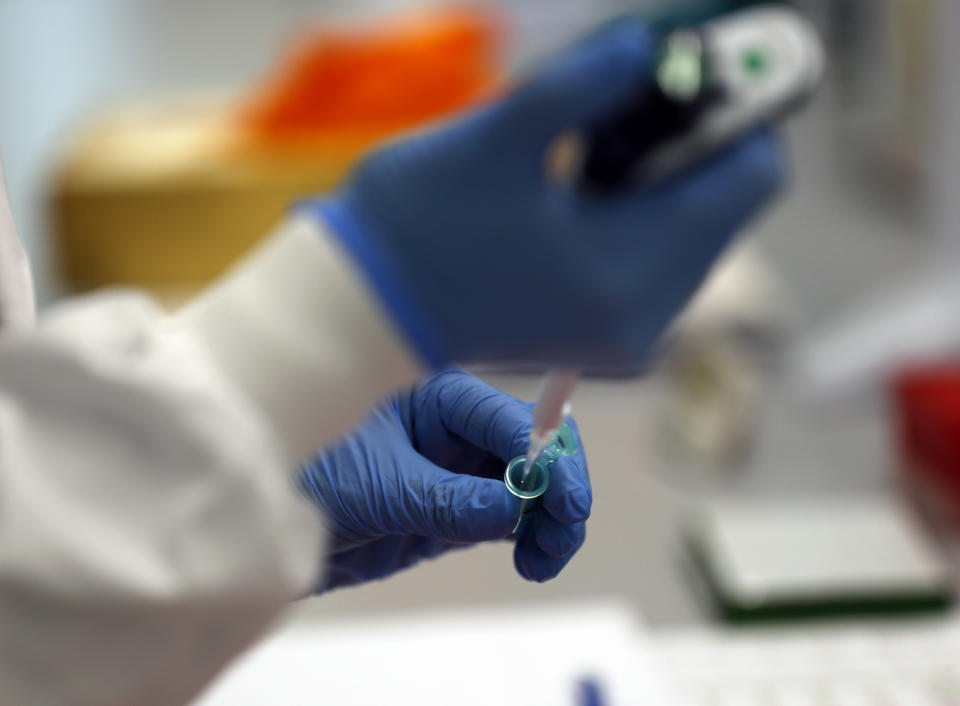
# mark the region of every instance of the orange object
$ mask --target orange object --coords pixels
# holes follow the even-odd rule
[[[500,26],[487,11],[462,7],[422,11],[364,27],[320,30],[307,36],[297,43],[273,74],[240,109],[241,122],[254,140],[263,143],[325,141],[340,134],[371,140],[435,119],[480,102],[493,93],[501,74],[499,56]]]
[[[343,29],[322,29],[309,33],[294,45],[267,79],[238,104],[223,105],[217,100],[190,102],[158,100],[107,112],[72,139],[55,169],[53,225],[64,280],[76,291],[120,283],[144,287],[169,300],[181,298],[219,275],[265,235],[297,199],[324,194],[337,187],[359,157],[376,142],[481,102],[498,88],[501,25],[483,9],[446,8]]]

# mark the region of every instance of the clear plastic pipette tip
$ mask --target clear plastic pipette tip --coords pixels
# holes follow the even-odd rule
[[[528,445],[527,456],[521,478],[522,487],[526,488],[529,479],[529,475],[535,462],[539,458],[543,451],[550,442],[555,432],[552,430],[543,434],[531,433],[530,441]]]
[[[526,487],[531,470],[543,451],[551,442],[556,432],[570,412],[570,397],[579,379],[579,371],[571,369],[557,369],[547,372],[533,413],[534,425],[529,441],[526,460],[520,482]]]

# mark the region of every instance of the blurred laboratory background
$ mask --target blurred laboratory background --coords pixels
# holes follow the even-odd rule
[[[960,89],[951,69],[960,65],[960,5],[949,0],[796,0],[822,34],[830,55],[824,83],[810,105],[782,129],[792,162],[788,190],[727,256],[642,379],[584,381],[572,401],[588,454],[595,499],[586,545],[559,578],[543,585],[524,582],[515,574],[508,545],[490,545],[446,556],[384,581],[301,602],[274,638],[235,666],[203,703],[302,703],[290,665],[323,664],[332,703],[415,702],[404,694],[411,669],[488,674],[482,693],[514,704],[532,672],[549,684],[541,703],[575,703],[578,679],[597,679],[611,703],[955,704],[960,701],[960,621],[952,611],[960,520]],[[0,0],[0,145],[13,211],[34,265],[42,305],[104,286],[141,286],[172,306],[211,280],[268,231],[294,199],[334,188],[353,160],[378,141],[476,105],[560,46],[615,14],[631,12],[666,21],[703,17],[752,2],[621,0],[490,0],[469,5],[394,0]],[[537,396],[538,377],[507,371],[477,370],[493,384],[527,400]],[[377,664],[386,686],[367,683],[358,664]],[[445,681],[438,675],[436,703],[444,703]]]

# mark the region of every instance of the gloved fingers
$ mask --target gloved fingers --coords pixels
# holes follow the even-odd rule
[[[585,522],[580,522],[569,524],[557,521],[547,513],[542,512],[538,515],[534,530],[535,540],[540,549],[549,556],[557,558],[567,557],[574,553],[582,544],[585,538],[586,531]]]
[[[514,562],[516,570],[525,579],[538,582],[544,582],[557,576],[573,556],[573,552],[562,557],[549,556],[537,543],[536,536],[538,517],[534,517],[532,526],[528,528],[516,545],[514,551]]]
[[[644,237],[662,237],[677,251],[688,251],[688,239],[675,237],[677,233],[689,233],[691,238],[713,237],[723,243],[781,188],[785,178],[785,162],[779,141],[770,128],[762,128],[725,148],[702,163],[641,190],[631,190],[603,199],[581,197],[579,204],[579,215],[596,229],[610,236],[621,238],[628,243]],[[640,230],[638,224],[659,222],[670,223],[672,228],[649,228]],[[706,218],[710,222],[710,228],[701,227]]]
[[[581,449],[576,455],[560,457],[550,465],[550,484],[541,499],[542,508],[559,522],[569,524],[585,521],[589,517],[592,503],[592,494],[585,457]]]
[[[500,539],[508,536],[516,524],[519,514],[519,501],[509,493],[502,481],[449,472],[421,459],[424,465],[419,478],[404,494],[403,504],[407,506],[396,512],[397,525],[392,532],[415,534],[455,543],[470,543]]]
[[[761,128],[725,149],[704,164],[678,176],[673,181],[673,189],[667,188],[669,195],[664,201],[656,201],[662,213],[683,214],[692,230],[708,213],[718,226],[715,230],[737,230],[783,186],[786,174],[785,161],[781,144],[774,131],[769,128]]]
[[[449,432],[478,447],[497,456],[505,463],[512,458],[525,452],[532,422],[531,405],[515,398],[462,371],[448,371],[437,377],[430,385],[437,385],[434,397],[442,423]]]
[[[561,53],[538,75],[517,90],[505,103],[506,115],[512,134],[517,134],[516,125],[528,126],[539,138],[538,150],[548,144],[562,131],[582,129],[613,111],[642,89],[649,76],[655,49],[653,34],[645,24],[635,18],[628,17],[612,22],[591,36]]]

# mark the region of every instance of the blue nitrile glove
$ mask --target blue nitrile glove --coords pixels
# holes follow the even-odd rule
[[[642,364],[657,338],[690,297],[728,241],[776,191],[782,179],[781,153],[773,136],[765,131],[752,135],[697,166],[666,181],[642,187],[633,186],[608,195],[587,195],[544,177],[548,147],[565,131],[587,129],[650,84],[656,42],[644,24],[627,18],[614,23],[554,59],[543,72],[505,98],[457,121],[383,148],[362,162],[339,193],[307,207],[324,219],[356,261],[400,329],[429,364],[442,365],[452,360],[569,364],[618,370]]]
[[[325,512],[332,540],[318,591],[379,579],[452,548],[509,536],[519,517],[519,501],[507,491],[502,479],[507,460],[526,451],[531,422],[530,406],[463,372],[450,370],[431,377],[377,409],[368,420],[336,444],[304,465],[300,483]],[[557,576],[583,542],[592,498],[585,457],[578,438],[578,454],[558,459],[551,467],[551,483],[514,549],[515,568],[525,578],[541,582]]]

